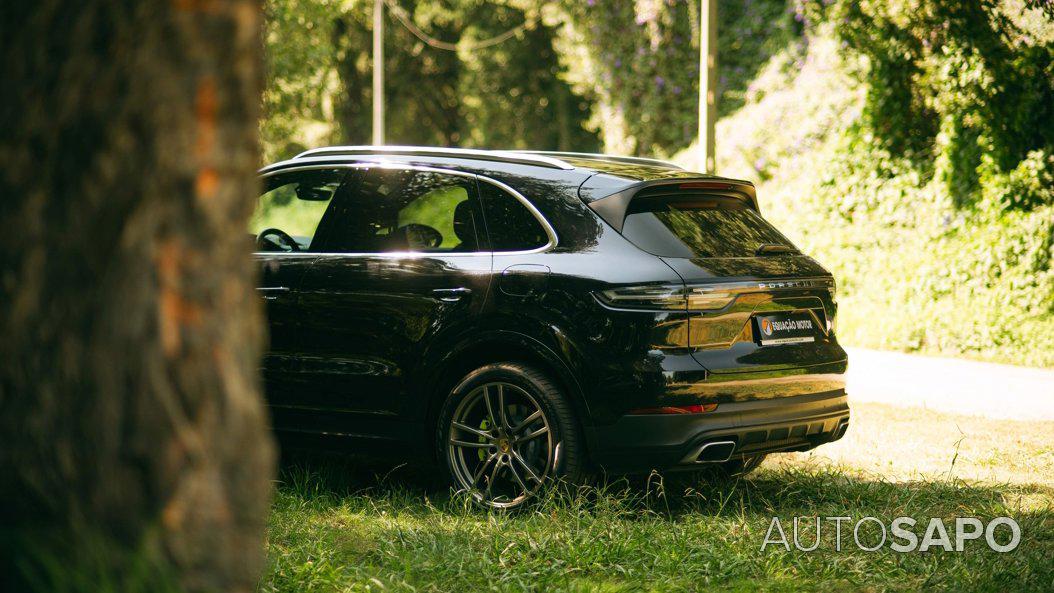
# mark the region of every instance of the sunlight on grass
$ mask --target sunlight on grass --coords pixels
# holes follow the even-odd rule
[[[417,470],[376,467],[379,478],[352,459],[321,456],[306,457],[284,470],[271,518],[270,571],[262,591],[460,591],[495,590],[639,591],[848,589],[1045,590],[1054,576],[1054,464],[1050,464],[1052,424],[986,420],[871,404],[857,406],[848,437],[811,453],[776,456],[749,478],[731,483],[684,485],[683,480],[613,480],[574,492],[555,491],[526,512],[507,514],[482,512],[447,491],[435,477]],[[937,552],[898,554],[886,548],[872,553],[846,548],[834,552],[833,532],[824,531],[820,550],[810,553],[760,547],[772,517],[838,516],[883,518],[976,516],[984,519],[1012,515],[1022,526],[1022,543],[1013,553],[997,554],[980,545],[961,553]],[[995,442],[1003,453],[992,459]]]

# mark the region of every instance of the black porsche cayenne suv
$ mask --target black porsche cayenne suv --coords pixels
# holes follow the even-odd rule
[[[835,285],[830,274],[762,218],[751,183],[689,172],[662,161],[588,154],[389,147],[331,147],[312,150],[261,170],[264,192],[251,222],[270,327],[270,348],[264,363],[265,386],[275,431],[292,445],[350,446],[356,451],[428,456],[447,469],[454,486],[491,507],[513,508],[556,479],[578,480],[592,472],[626,473],[718,467],[731,472],[747,471],[769,452],[806,450],[840,438],[848,427],[849,412],[844,385],[847,356],[834,337]]]

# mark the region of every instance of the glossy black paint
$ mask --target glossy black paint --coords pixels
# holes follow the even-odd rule
[[[829,325],[837,310],[826,269],[805,255],[697,260],[652,256],[633,245],[586,204],[652,179],[716,179],[674,169],[573,158],[569,170],[455,157],[388,154],[299,158],[265,168],[263,174],[305,166],[424,166],[472,174],[507,185],[528,199],[555,231],[556,244],[539,252],[424,253],[410,254],[260,253],[261,283],[271,327],[271,349],[265,361],[266,388],[276,430],[380,452],[431,455],[435,413],[453,383],[470,370],[489,362],[517,359],[542,368],[558,380],[572,400],[594,462],[619,472],[692,465],[685,457],[704,442],[726,437],[743,443],[741,451],[802,450],[842,436],[848,421],[844,384],[846,357]],[[717,282],[736,286],[736,301],[716,312],[617,310],[600,303],[594,293],[613,287],[638,284],[676,285]],[[823,330],[814,343],[763,347],[757,344],[753,315],[779,311],[809,312]],[[630,410],[718,402],[715,413],[686,415],[629,415]],[[815,285],[779,287],[778,280],[819,279]],[[491,229],[502,221],[486,220]]]

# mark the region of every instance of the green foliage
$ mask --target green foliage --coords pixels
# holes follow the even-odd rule
[[[465,135],[461,142],[463,146],[562,150],[591,152],[601,149],[596,132],[585,129],[591,103],[576,94],[563,79],[565,74],[553,45],[554,31],[542,23],[536,23],[514,39],[489,48],[459,54],[463,69],[459,86],[461,99],[465,107]],[[470,39],[488,38],[511,28],[524,21],[534,22],[532,15],[538,11],[529,5],[519,9],[511,5],[496,10],[493,2],[479,0],[480,9],[472,24]]]
[[[686,145],[695,136],[698,93],[698,31],[698,9],[693,13],[688,2],[631,2],[612,0],[584,2],[571,0],[562,3],[559,18],[566,24],[562,33],[563,52],[571,66],[569,75],[577,88],[595,98],[596,104],[592,126],[600,130],[607,150],[619,153],[640,154],[663,153]]]
[[[981,183],[985,200],[1004,209],[1030,210],[1043,205],[1054,205],[1054,155],[1042,150],[1034,150],[1021,160],[1015,168],[1004,173],[989,159],[984,160],[980,168]]]
[[[751,84],[762,67],[776,54],[786,51],[795,58],[800,58],[803,49],[802,24],[785,0],[746,0],[728,1],[719,1],[718,24],[718,112],[722,115],[735,113],[756,90]],[[796,59],[790,66],[801,66]]]
[[[637,0],[630,2],[622,0],[566,0],[550,10],[549,23],[560,24],[558,46],[569,77],[578,91],[594,100],[591,126],[600,132],[607,151],[624,154],[667,155],[684,148],[695,139],[698,129],[700,14],[699,0]],[[742,105],[751,78],[772,54],[792,41],[797,29],[784,0],[746,0],[719,4],[718,111],[730,112]]]
[[[334,138],[333,101],[340,88],[333,67],[335,49],[332,31],[332,15],[347,10],[352,2],[343,0],[273,0],[265,3],[265,32],[267,80],[263,92],[264,117],[261,122],[261,135],[265,160],[271,161],[292,156],[306,147],[331,142]]]
[[[831,268],[839,281],[840,339],[850,345],[964,356],[1020,364],[1054,366],[1054,273],[1051,269],[1054,217],[1051,150],[1034,147],[1007,169],[999,160],[1008,153],[987,139],[1003,128],[990,113],[972,105],[971,95],[929,86],[927,81],[979,81],[974,65],[985,61],[980,58],[962,59],[963,52],[950,48],[920,56],[919,74],[912,77],[912,99],[884,116],[869,73],[873,58],[852,49],[840,20],[815,20],[805,11],[807,51],[801,58],[794,47],[776,55],[752,84],[756,89],[742,109],[718,123],[719,170],[725,174],[760,180],[759,196],[764,214],[806,251]],[[1013,26],[1029,31],[1005,41],[1004,47],[1018,48],[1006,60],[1020,62],[1039,54],[1024,47],[1028,40],[1049,45],[1054,39],[1040,35],[1050,24],[1028,27],[1026,19]],[[907,134],[899,144],[892,129],[906,126],[925,131],[925,126],[910,123],[925,111],[913,111],[912,104],[928,107],[939,120],[936,133],[921,143]],[[867,10],[900,8],[894,17],[905,18],[906,4],[889,1],[857,4]],[[1042,133],[1022,131],[1019,142],[1042,142]],[[1037,89],[1053,84],[1048,77],[1032,86]],[[802,68],[786,68],[793,60],[801,60]],[[1012,121],[1028,121],[1028,112]],[[916,12],[928,10],[924,1]]]
[[[385,30],[385,77],[386,143],[393,144],[456,146],[462,141],[465,107],[460,96],[459,82],[463,69],[457,53],[428,47],[387,15]],[[372,78],[372,1],[358,0],[347,13],[334,15],[334,42],[337,48],[335,65],[340,81],[340,93],[335,99],[339,143],[369,144],[371,140]],[[460,3],[427,2],[410,11],[416,23],[435,37],[446,40],[455,39],[465,16]]]
[[[511,40],[482,50],[451,52],[429,47],[390,18],[386,18],[387,134],[389,143],[501,147],[595,151],[603,144],[608,151],[632,154],[670,154],[687,146],[697,133],[700,16],[698,0],[572,1],[544,4],[528,0],[458,0],[411,2],[401,3],[419,28],[438,38],[466,44],[501,33],[527,21],[527,28]],[[268,81],[262,130],[268,159],[288,156],[306,146],[337,142],[364,143],[370,141],[372,1],[362,0],[268,0],[267,9]],[[743,104],[754,75],[773,53],[800,38],[800,26],[784,0],[742,0],[720,3],[718,108],[727,114]]]
[[[1054,141],[1054,43],[1038,41],[1009,16],[1010,6],[999,0],[927,0],[911,3],[895,0],[831,3],[820,0],[801,0],[799,10],[811,28],[828,21],[846,49],[866,58],[858,72],[868,91],[861,119],[874,141],[897,156],[909,157],[922,169],[935,160],[936,176],[958,206],[970,204],[981,195],[980,168],[986,168],[989,177],[1011,172],[1034,150],[1052,152]],[[1028,207],[1036,200],[1008,202],[1008,207]]]
[[[552,44],[553,31],[533,18],[531,7],[520,8],[513,3],[478,0],[401,2],[416,25],[438,40],[461,42],[466,49],[455,52],[434,48],[416,38],[388,14],[385,29],[385,60],[386,142],[396,144],[578,150],[597,150],[597,136],[584,128],[589,105],[562,81],[562,71]],[[268,160],[290,156],[305,147],[333,143],[368,144],[371,140],[372,80],[372,0],[268,0],[267,5],[268,84],[264,100],[266,116],[261,128]],[[467,49],[473,40],[489,38],[527,21],[528,27],[518,35],[498,45],[475,51]]]

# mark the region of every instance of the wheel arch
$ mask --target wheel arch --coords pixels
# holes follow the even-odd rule
[[[575,414],[575,419],[584,434],[590,414],[583,389],[570,364],[548,346],[535,338],[518,332],[506,330],[495,330],[466,339],[444,353],[434,365],[428,365],[435,370],[424,378],[422,385],[427,395],[427,404],[424,418],[425,442],[432,443],[431,438],[443,401],[457,382],[471,371],[487,364],[503,362],[518,362],[527,364],[547,373],[568,396]],[[435,455],[433,446],[430,454]]]

